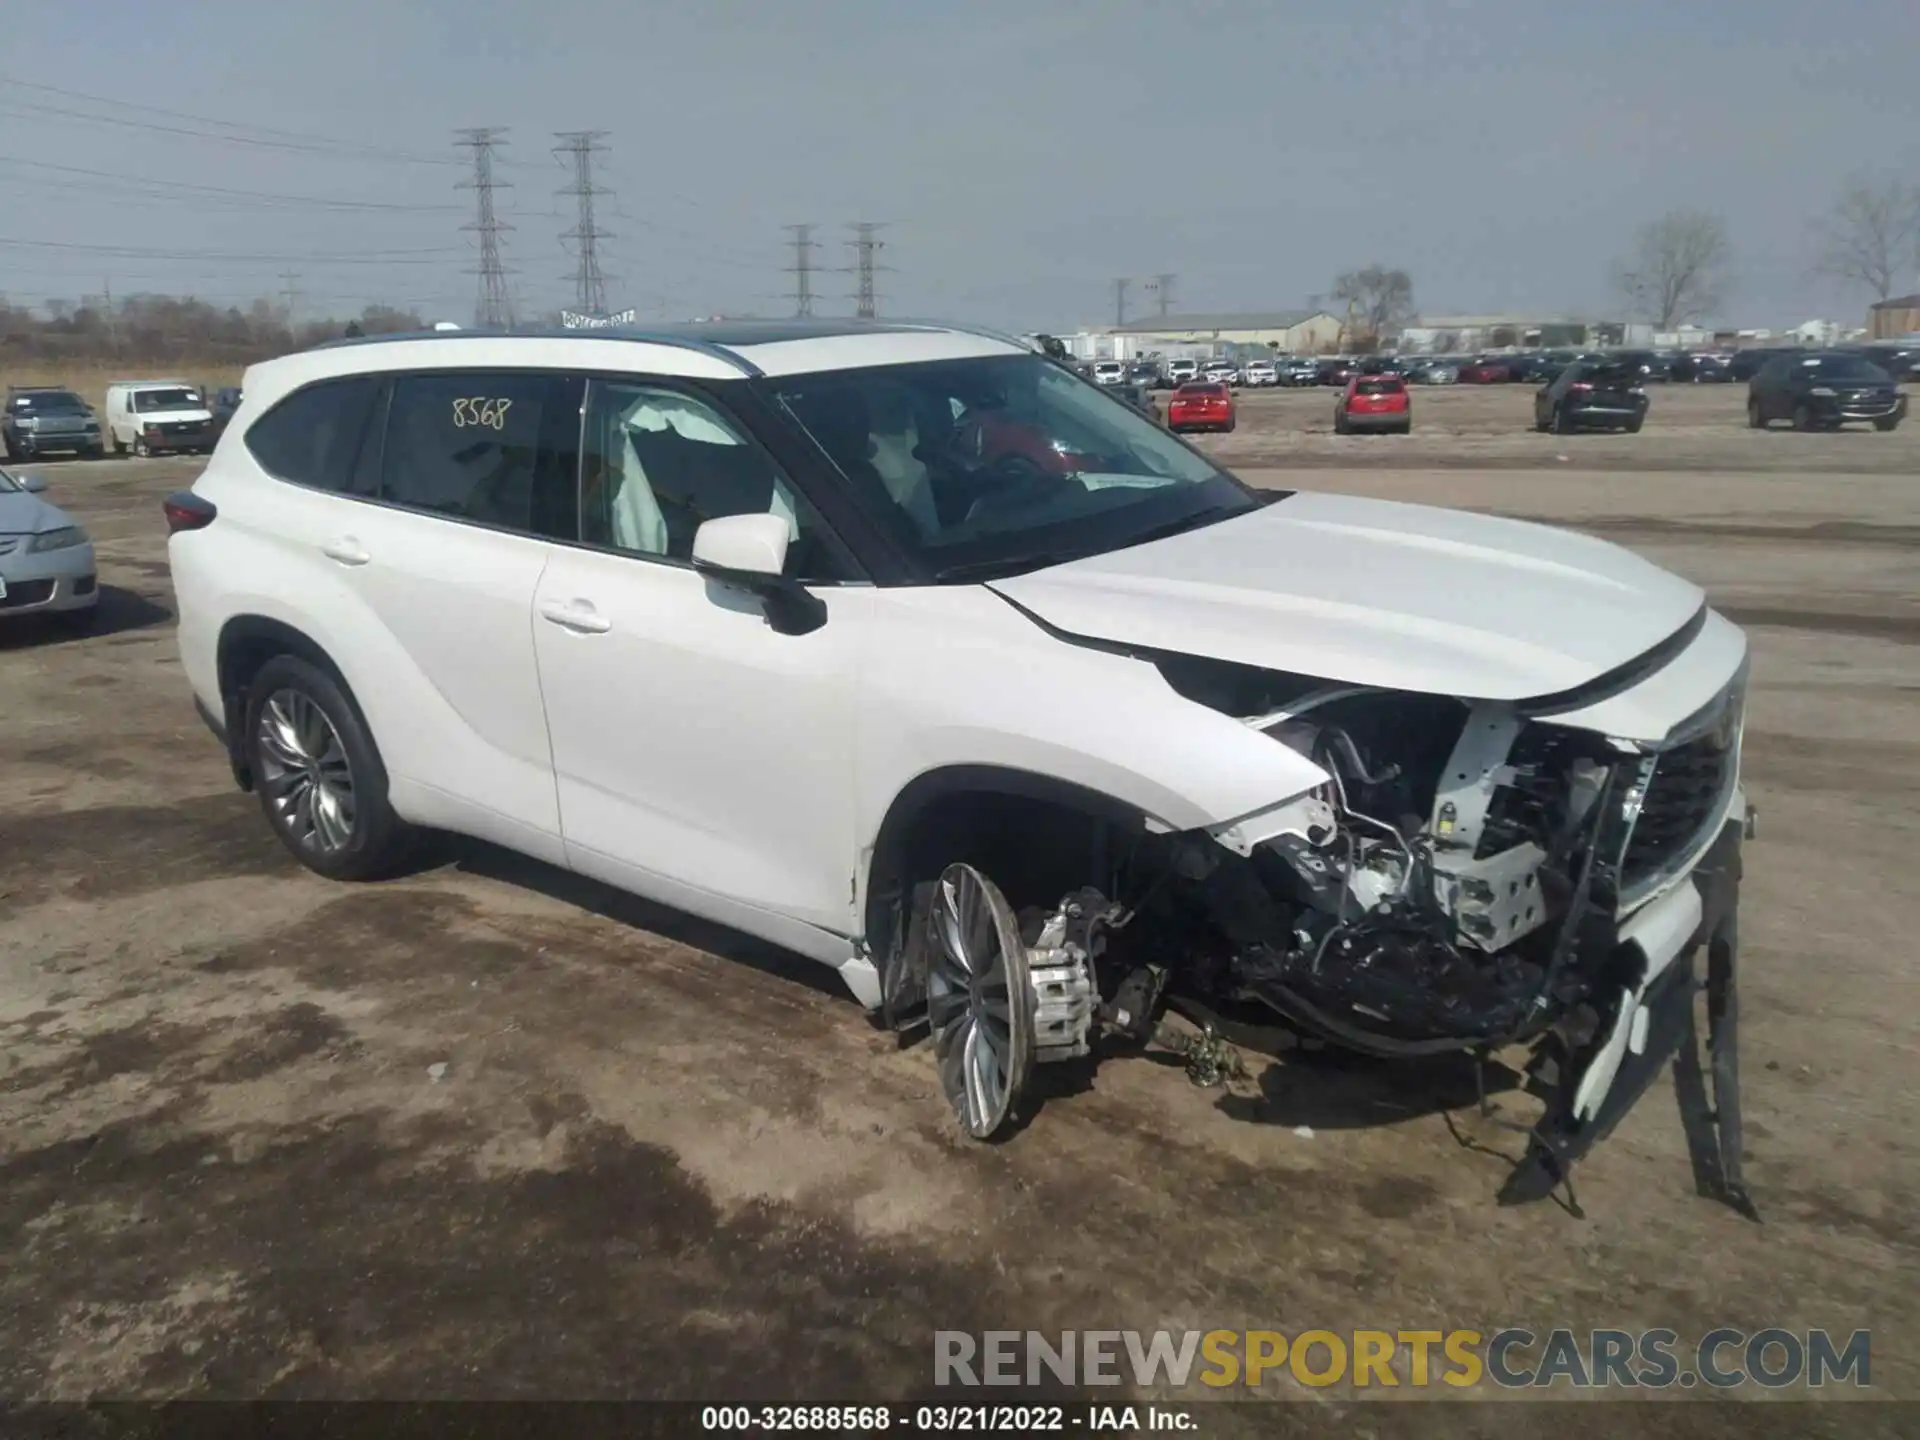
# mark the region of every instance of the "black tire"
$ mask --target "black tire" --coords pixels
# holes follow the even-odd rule
[[[117,457],[126,455],[126,447],[120,440],[116,434],[111,441],[111,445],[112,453]]]
[[[1333,429],[1336,435],[1346,435],[1350,433],[1350,427],[1344,413],[1337,411],[1335,416]]]
[[[1224,433],[1233,433],[1237,426],[1237,419],[1227,423],[1223,428]]]
[[[1625,426],[1626,433],[1633,434],[1640,433],[1644,421],[1640,419],[1636,419],[1627,422]]]
[[[1891,432],[1898,428],[1900,417],[1894,416],[1892,417],[1876,418],[1872,422],[1876,431],[1883,433]]]
[[[152,454],[152,449],[144,436],[136,436],[132,444],[132,452],[135,457],[142,458],[149,458]]]
[[[1792,426],[1794,430],[1802,432],[1809,432],[1816,428],[1811,412],[1807,406],[1802,404],[1795,407],[1792,418]]]
[[[388,776],[360,710],[333,676],[307,661],[285,653],[268,660],[257,673],[246,697],[244,749],[263,811],[274,832],[301,863],[327,878],[348,881],[377,879],[392,873],[411,854],[416,832],[394,813],[388,801]],[[282,813],[279,802],[287,790],[268,781],[271,758],[263,756],[262,719],[270,700],[289,692],[305,698],[326,720],[343,755],[352,798],[353,817],[344,842],[330,847],[320,840],[317,829],[302,837],[293,818]]]
[[[1576,427],[1575,421],[1569,411],[1563,405],[1555,407],[1552,416],[1552,422],[1554,433],[1568,435],[1575,433]]]
[[[1761,408],[1757,399],[1750,397],[1747,403],[1747,424],[1750,429],[1763,429],[1768,428],[1768,422],[1763,418]]]
[[[1397,427],[1396,433],[1403,436],[1410,435],[1411,431],[1411,422],[1410,420]]]

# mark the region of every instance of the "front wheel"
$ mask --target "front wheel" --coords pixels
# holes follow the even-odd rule
[[[1013,910],[993,881],[969,864],[949,865],[926,897],[927,1012],[941,1088],[967,1134],[978,1141],[992,1139],[1013,1117],[1034,1065],[1034,996],[1025,945]]]
[[[1900,417],[1895,416],[1891,417],[1877,418],[1872,422],[1876,431],[1883,433],[1894,431],[1900,422]]]
[[[256,789],[270,825],[294,856],[314,872],[336,880],[365,880],[389,873],[406,855],[413,833],[388,804],[388,777],[361,714],[336,680],[319,667],[292,655],[279,655],[262,666],[250,688],[246,708],[246,750]]]
[[[1815,422],[1809,408],[1803,404],[1796,407],[1793,413],[1792,421],[1793,427],[1796,431],[1807,432],[1816,428]]]
[[[134,456],[140,458],[149,458],[152,453],[151,447],[144,436],[136,436],[132,448]]]

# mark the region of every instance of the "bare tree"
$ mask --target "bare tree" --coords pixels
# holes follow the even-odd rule
[[[1632,255],[1616,265],[1615,284],[1634,312],[1663,331],[1714,312],[1721,303],[1731,250],[1723,221],[1715,215],[1693,211],[1673,211],[1641,228]]]
[[[1879,186],[1857,176],[1844,183],[1831,215],[1819,225],[1822,241],[1817,271],[1835,280],[1871,290],[1877,302],[1890,298],[1906,274],[1920,267],[1920,187],[1892,181]]]
[[[1390,331],[1405,323],[1413,315],[1413,289],[1411,279],[1405,271],[1372,264],[1362,269],[1338,275],[1333,286],[1331,298],[1348,306],[1350,323],[1357,336],[1375,345]]]

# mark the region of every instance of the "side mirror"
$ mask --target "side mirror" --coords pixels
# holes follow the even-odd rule
[[[47,481],[40,475],[22,475],[17,478],[24,492],[37,494],[43,492],[47,489]]]
[[[692,548],[692,567],[711,579],[752,592],[761,598],[768,623],[778,633],[795,635],[809,633],[825,623],[828,608],[822,600],[783,574],[790,537],[789,523],[783,516],[762,513],[718,517],[702,523],[695,532]]]

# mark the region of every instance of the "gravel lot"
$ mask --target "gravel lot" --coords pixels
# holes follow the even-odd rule
[[[1871,1328],[1878,1392],[1920,1400],[1913,863],[1920,817],[1920,422],[1888,435],[1747,432],[1741,387],[1660,387],[1640,436],[1532,435],[1527,386],[1417,391],[1411,437],[1333,437],[1331,391],[1249,395],[1237,433],[1202,441],[1257,484],[1346,490],[1552,519],[1602,533],[1698,580],[1751,632],[1756,652],[1748,773],[1762,831],[1749,849],[1743,932],[1748,1171],[1763,1225],[1695,1196],[1670,1087],[1662,1083],[1578,1174],[1582,1219],[1550,1204],[1506,1212],[1491,1201],[1519,1138],[1475,1115],[1466,1067],[1260,1060],[1228,1091],[1195,1088],[1170,1056],[1121,1059],[1058,1083],[1030,1126],[1008,1144],[973,1146],[948,1122],[925,1048],[900,1050],[812,967],[517,858],[466,844],[418,876],[374,886],[335,886],[294,867],[196,719],[177,663],[159,496],[191,480],[194,462],[136,461],[36,466],[100,542],[105,622],[91,638],[0,632],[0,1396],[605,1396],[905,1398],[927,1386],[934,1329],[1476,1327]]]

